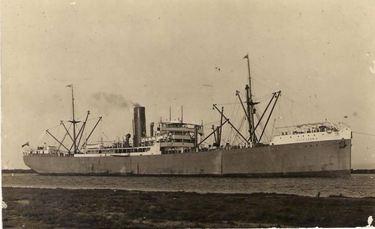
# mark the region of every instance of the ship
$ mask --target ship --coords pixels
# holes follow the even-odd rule
[[[224,108],[213,103],[213,109],[217,111],[220,116],[219,125],[212,127],[210,134],[205,135],[202,123],[191,123],[183,121],[183,114],[177,122],[170,119],[156,123],[151,121],[149,133],[146,133],[146,110],[144,106],[136,105],[133,110],[133,135],[127,134],[121,139],[108,143],[100,142],[94,143],[89,140],[102,118],[100,116],[94,126],[83,139],[84,133],[90,112],[88,111],[84,121],[75,120],[73,84],[67,86],[71,88],[72,100],[72,118],[69,122],[73,128],[71,132],[62,121],[61,124],[66,131],[63,139],[59,139],[47,129],[46,133],[58,144],[39,146],[35,149],[28,146],[23,147],[23,159],[25,164],[38,174],[61,175],[96,175],[173,176],[231,176],[254,177],[349,177],[351,172],[351,147],[352,131],[348,126],[342,123],[332,123],[327,121],[315,123],[306,123],[293,126],[281,127],[279,133],[275,134],[268,143],[261,141],[282,91],[273,92],[272,96],[262,114],[257,114],[256,106],[260,103],[255,101],[252,90],[249,58],[246,54],[248,73],[248,82],[245,87],[246,101],[242,99],[240,92],[236,90],[236,95],[243,110],[248,128],[246,135],[241,132],[224,112]],[[231,144],[222,140],[223,125],[230,125],[242,142],[239,144]],[[207,140],[213,138],[213,144],[206,144]],[[65,143],[66,139],[70,139],[71,144]]]

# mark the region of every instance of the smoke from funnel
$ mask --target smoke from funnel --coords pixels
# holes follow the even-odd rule
[[[94,103],[99,106],[102,107],[106,108],[111,107],[123,108],[127,108],[132,105],[135,106],[140,106],[138,103],[134,102],[131,101],[127,99],[120,94],[109,93],[103,92],[99,92],[95,93],[91,96]]]

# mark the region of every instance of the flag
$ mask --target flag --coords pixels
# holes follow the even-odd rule
[[[26,146],[29,146],[29,142],[26,142],[26,143],[22,145],[22,148]]]
[[[246,59],[244,58],[248,59],[249,58],[248,55],[248,54],[242,58]]]
[[[65,87],[72,87],[73,85],[74,84],[70,84]]]

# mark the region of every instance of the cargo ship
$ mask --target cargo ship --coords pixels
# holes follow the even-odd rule
[[[224,108],[214,104],[213,109],[217,111],[220,116],[220,122],[209,134],[205,135],[202,124],[184,122],[182,115],[179,121],[161,121],[157,123],[151,122],[148,136],[146,132],[146,117],[145,106],[135,106],[133,116],[133,137],[129,133],[121,140],[114,141],[110,143],[91,143],[89,139],[102,118],[99,118],[87,136],[83,138],[89,114],[88,112],[84,121],[75,120],[73,85],[67,85],[71,88],[72,96],[72,120],[69,121],[73,127],[71,131],[61,122],[66,132],[63,138],[59,139],[47,129],[46,133],[58,144],[40,146],[35,149],[28,146],[23,146],[23,158],[26,165],[39,174],[70,175],[109,175],[188,176],[233,176],[256,177],[345,177],[350,176],[351,166],[351,145],[352,133],[349,127],[341,123],[336,124],[325,121],[320,123],[308,123],[284,128],[267,143],[262,140],[265,131],[282,91],[273,92],[270,100],[261,115],[257,113],[256,107],[259,103],[254,101],[251,86],[250,63],[247,55],[248,83],[245,88],[246,100],[243,101],[239,91],[235,92],[243,111],[247,122],[248,130],[245,135],[235,126],[224,112]],[[223,125],[230,125],[242,142],[241,144],[231,144],[222,140]],[[213,144],[207,144],[207,140],[213,138]],[[71,139],[68,145],[66,139]]]

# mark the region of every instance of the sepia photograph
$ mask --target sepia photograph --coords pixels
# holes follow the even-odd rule
[[[2,0],[1,5],[1,222],[3,228],[321,228],[374,227],[375,202],[375,2],[371,0],[152,0],[137,1],[129,0]]]

